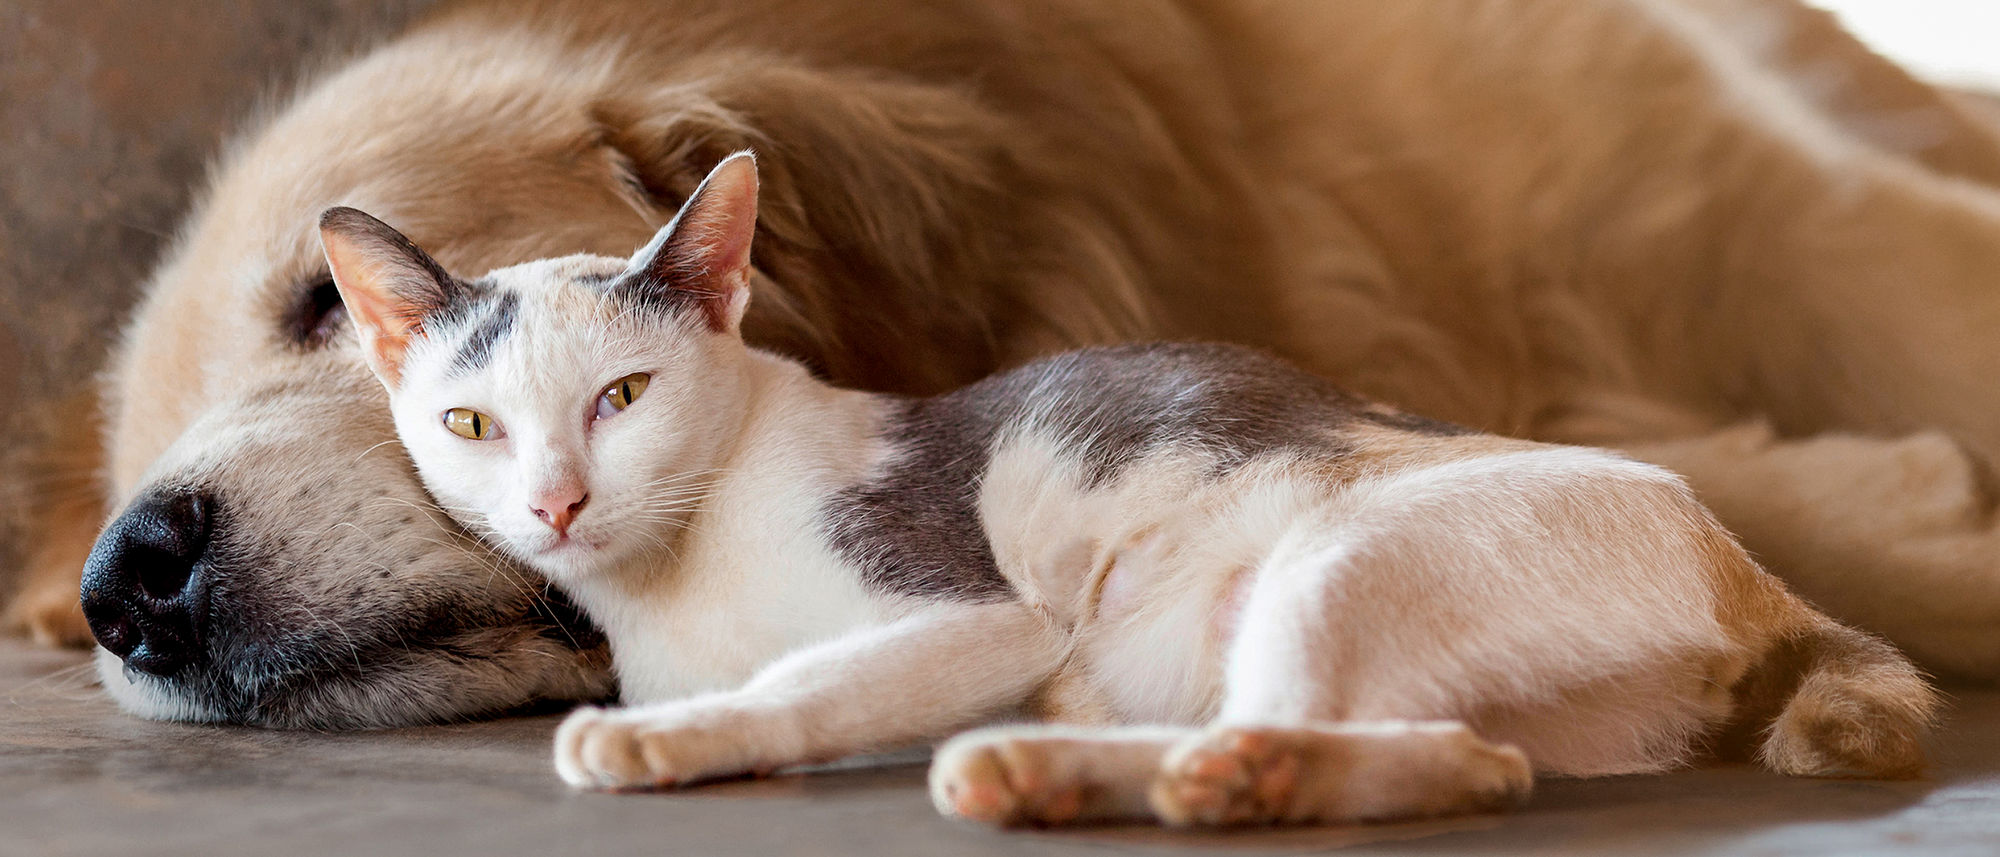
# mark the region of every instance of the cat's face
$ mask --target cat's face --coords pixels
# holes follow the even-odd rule
[[[712,474],[720,448],[741,426],[741,341],[688,318],[623,300],[601,285],[623,271],[624,260],[573,257],[503,269],[478,282],[482,296],[464,319],[411,344],[392,404],[398,431],[431,494],[457,518],[557,581],[650,552],[664,553]]]
[[[750,236],[754,228],[755,170],[748,156],[737,156],[718,166],[673,222],[628,261],[587,255],[537,261],[499,270],[471,282],[451,278],[393,229],[351,209],[333,209],[321,221],[329,258],[374,370],[389,389],[397,431],[433,497],[456,519],[559,583],[637,559],[666,562],[691,510],[716,478],[715,465],[741,428],[745,412],[743,382],[747,350],[737,329],[747,300]]]

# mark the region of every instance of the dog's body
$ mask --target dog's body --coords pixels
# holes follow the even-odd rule
[[[2000,196],[2000,145],[1950,96],[1917,85],[1791,3],[1749,1],[1371,3],[1259,2],[572,3],[461,5],[320,82],[231,155],[180,246],[158,273],[115,361],[104,456],[111,506],[131,522],[101,540],[87,590],[182,629],[160,674],[127,681],[105,655],[110,690],[139,713],[285,724],[374,723],[462,715],[534,698],[602,693],[600,651],[561,633],[561,612],[481,546],[437,524],[380,422],[358,417],[327,433],[323,415],[380,411],[331,303],[312,239],[312,215],[329,203],[357,204],[406,226],[449,267],[480,270],[550,254],[620,252],[644,239],[723,153],[755,145],[768,171],[751,338],[859,387],[932,392],[1062,346],[1173,335],[1258,343],[1359,391],[1431,416],[1533,438],[1611,443],[1679,469],[1776,570],[1833,613],[1885,633],[1939,670],[2000,676],[2000,552],[1972,461],[2000,451],[2000,397],[1985,388],[2000,340],[1985,328],[2000,306]],[[164,492],[194,490],[226,511],[201,529],[198,575],[134,566],[132,545]],[[1924,109],[1930,145],[1913,148],[1873,118],[1894,108]],[[1846,69],[1855,84],[1808,95],[1784,72],[1811,65]],[[1765,423],[1792,433],[1936,430],[1907,440],[1774,439]],[[66,622],[74,606],[50,597],[22,604],[46,626]],[[55,550],[47,576],[72,575],[82,557]],[[44,528],[54,545],[82,542],[74,521]]]

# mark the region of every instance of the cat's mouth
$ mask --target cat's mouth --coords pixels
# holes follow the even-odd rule
[[[587,544],[584,540],[570,533],[552,533],[541,540],[540,550],[547,551],[565,549]]]
[[[532,537],[514,540],[515,548],[523,559],[532,563],[578,559],[598,550],[602,545],[596,540],[574,532],[562,533],[544,532]]]
[[[593,552],[601,546],[595,541],[570,533],[556,535],[546,541],[536,552],[543,556],[570,556]]]

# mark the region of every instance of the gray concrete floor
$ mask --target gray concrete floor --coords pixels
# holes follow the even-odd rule
[[[606,854],[749,855],[1291,854],[1343,849],[1346,854],[1757,854],[2000,854],[2000,692],[1961,692],[1937,744],[1938,767],[1930,779],[1900,783],[1789,780],[1745,767],[1710,768],[1666,776],[1543,782],[1530,806],[1514,814],[1405,825],[1193,835],[1138,828],[1055,833],[994,831],[941,819],[927,805],[921,764],[889,762],[655,795],[578,794],[563,788],[549,769],[547,745],[555,718],[539,717],[367,733],[313,734],[145,722],[121,715],[98,693],[81,654],[40,650],[0,640],[0,855],[251,854],[308,857],[324,854],[504,855]]]

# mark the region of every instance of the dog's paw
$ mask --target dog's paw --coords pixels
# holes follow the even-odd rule
[[[670,788],[702,780],[749,773],[742,741],[732,728],[710,719],[673,716],[643,710],[612,710],[586,706],[572,713],[556,731],[555,765],[561,778],[572,787],[615,790]]]
[[[81,609],[75,586],[56,587],[52,586],[24,591],[8,608],[3,625],[8,630],[25,632],[37,643],[45,646],[67,648],[86,648],[93,644],[93,637]]]
[[[1180,826],[1222,826],[1281,823],[1374,821],[1496,809],[1520,803],[1531,789],[1532,775],[1526,757],[1514,748],[1489,744],[1461,725],[1424,723],[1321,727],[1220,727],[1171,751],[1151,789],[1152,808],[1163,822]]]

